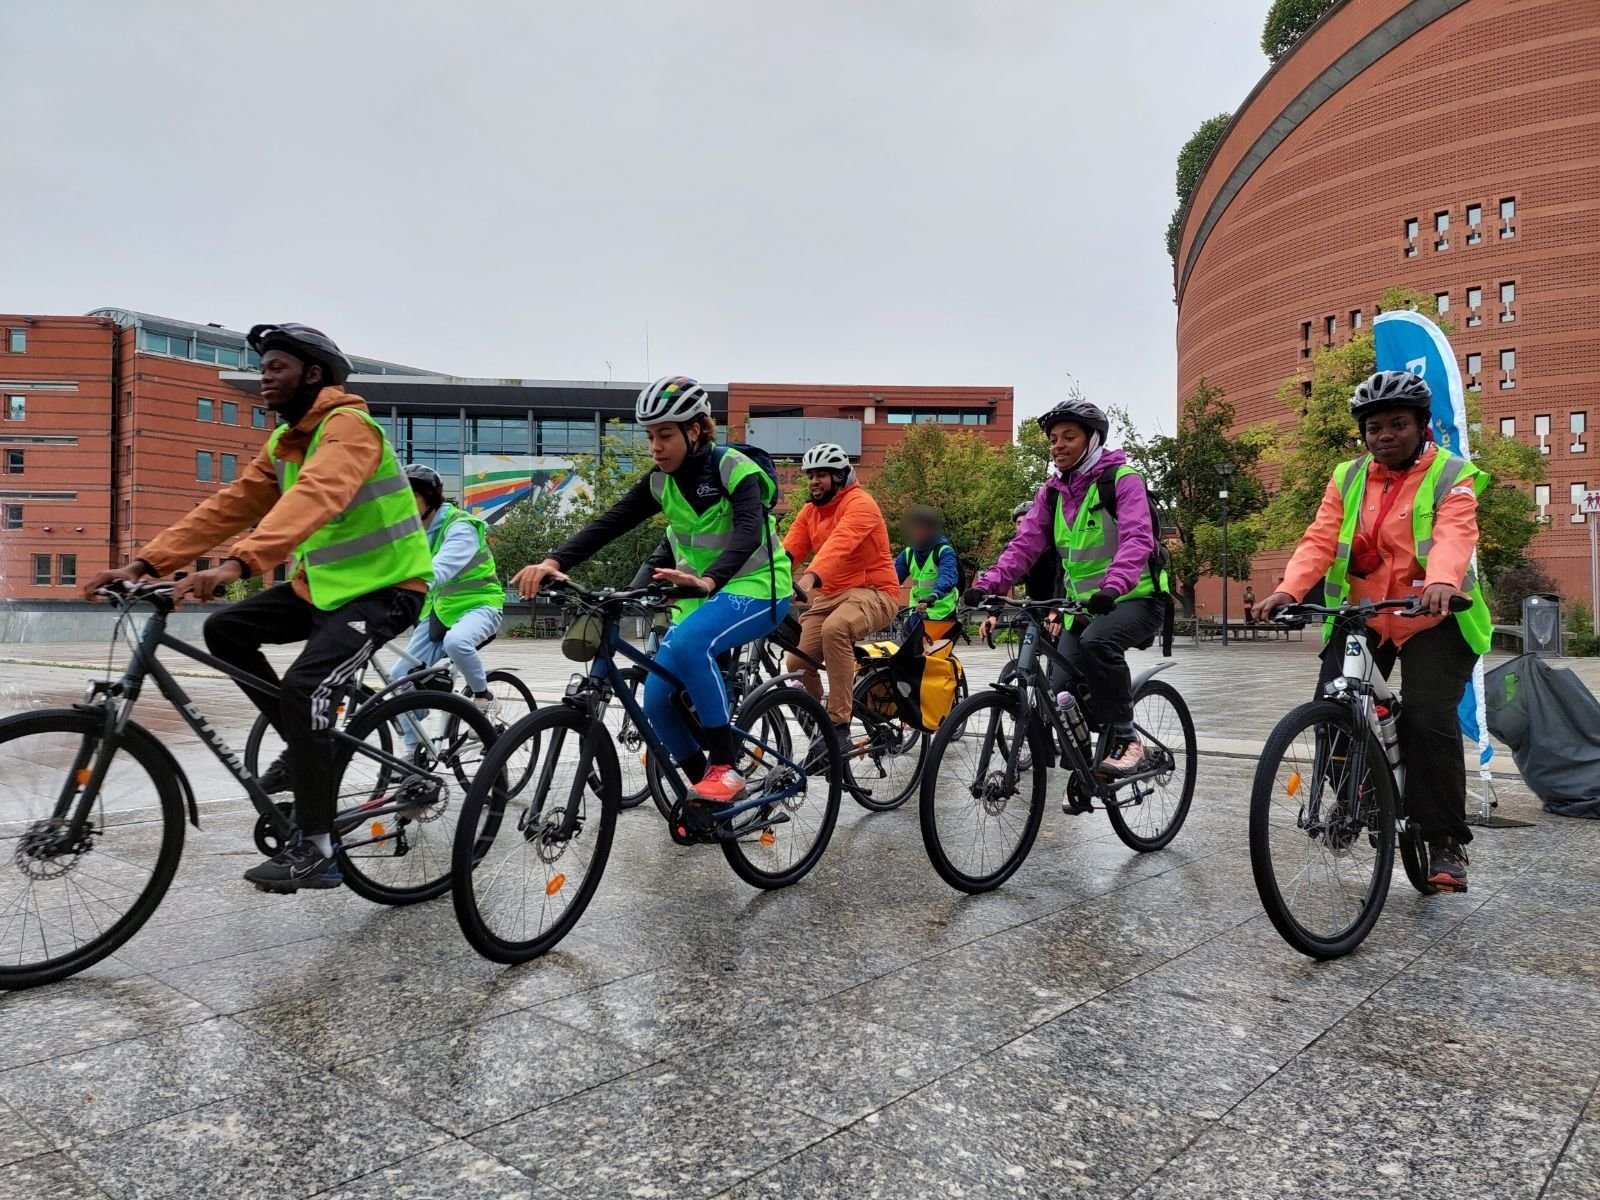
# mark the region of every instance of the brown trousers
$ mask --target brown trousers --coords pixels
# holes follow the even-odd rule
[[[851,718],[853,684],[856,671],[854,643],[891,624],[899,607],[895,599],[876,589],[861,587],[830,595],[815,595],[800,617],[801,629],[798,645],[804,653],[823,662],[828,676],[827,708],[830,719],[836,725],[848,724]],[[820,701],[823,697],[822,683],[818,672],[807,663],[791,655],[789,669],[803,672],[802,683],[806,691]]]

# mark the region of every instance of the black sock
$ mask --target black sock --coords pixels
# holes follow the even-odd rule
[[[697,750],[686,756],[679,764],[679,766],[691,783],[697,783],[704,777],[707,767],[707,759],[703,752]]]
[[[704,743],[710,762],[721,765],[733,766],[736,752],[735,738],[730,723],[704,729]]]
[[[1133,721],[1115,723],[1113,729],[1114,737],[1118,740],[1129,741],[1137,739],[1136,727]]]

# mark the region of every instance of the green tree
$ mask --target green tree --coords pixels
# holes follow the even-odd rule
[[[1196,585],[1202,577],[1222,574],[1221,502],[1218,494],[1225,484],[1230,493],[1226,575],[1235,579],[1249,579],[1252,559],[1260,547],[1259,515],[1267,504],[1266,492],[1254,473],[1269,440],[1258,430],[1230,437],[1235,412],[1221,391],[1201,380],[1181,409],[1177,433],[1146,439],[1138,432],[1125,410],[1112,410],[1124,451],[1156,496],[1164,525],[1176,531],[1176,544],[1169,542],[1173,591],[1186,613],[1193,614]],[[1218,468],[1226,464],[1235,470],[1225,477]]]
[[[1166,235],[1168,254],[1176,266],[1181,224],[1205,166],[1232,117],[1230,112],[1222,112],[1202,123],[1180,150],[1177,157],[1176,176],[1176,189],[1178,204],[1170,220]]]
[[[1327,12],[1337,4],[1340,0],[1274,0],[1265,20],[1261,42],[1262,52],[1275,63]]]
[[[1377,368],[1371,329],[1355,334],[1343,345],[1319,350],[1313,360],[1310,397],[1304,396],[1297,378],[1285,379],[1278,392],[1280,402],[1294,414],[1293,432],[1276,454],[1282,469],[1280,487],[1267,508],[1261,525],[1266,545],[1277,549],[1294,546],[1313,519],[1336,465],[1361,453],[1363,448],[1349,410],[1349,399],[1356,386]],[[1479,500],[1480,572],[1491,582],[1504,573],[1526,565],[1526,551],[1538,529],[1529,485],[1544,480],[1544,464],[1535,447],[1505,437],[1482,421],[1481,397],[1469,391],[1466,398],[1474,461],[1490,475],[1490,485]],[[1440,321],[1433,297],[1408,289],[1393,286],[1383,293],[1378,306],[1382,312],[1410,308],[1429,316],[1450,333],[1449,322]]]
[[[1012,531],[1010,512],[1017,503],[1033,494],[1048,462],[1031,460],[1029,449],[1012,445],[1000,448],[975,434],[929,423],[912,426],[903,440],[889,450],[883,467],[868,486],[883,511],[891,532],[891,542],[898,547],[900,524],[907,509],[916,504],[927,504],[941,511],[945,534],[957,551],[970,579],[980,568],[993,562]]]

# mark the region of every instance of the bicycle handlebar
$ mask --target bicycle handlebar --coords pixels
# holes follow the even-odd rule
[[[1327,617],[1366,620],[1385,611],[1408,619],[1429,615],[1417,596],[1404,598],[1375,601],[1368,600],[1332,606],[1303,603],[1284,605],[1273,612],[1271,621],[1289,627],[1303,626],[1318,617]],[[1472,597],[1460,594],[1450,597],[1449,610],[1453,613],[1465,612],[1473,606]]]
[[[542,590],[547,593],[568,593],[568,598],[572,601],[598,607],[610,605],[636,605],[642,607],[659,607],[683,599],[703,599],[709,594],[698,588],[652,583],[641,588],[619,589],[591,589],[570,580],[550,580]]]
[[[125,606],[142,600],[170,598],[174,589],[175,581],[137,582],[115,581],[111,584],[97,589],[94,594],[98,597],[103,597]]]

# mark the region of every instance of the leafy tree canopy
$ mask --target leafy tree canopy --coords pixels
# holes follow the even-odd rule
[[[1176,185],[1178,204],[1170,220],[1166,236],[1169,256],[1175,263],[1179,245],[1179,231],[1185,211],[1192,197],[1203,170],[1223,132],[1232,118],[1232,113],[1222,112],[1202,123],[1180,150],[1177,158]]]
[[[1327,12],[1337,4],[1340,0],[1275,0],[1268,11],[1262,34],[1261,49],[1270,60],[1276,62]]]

